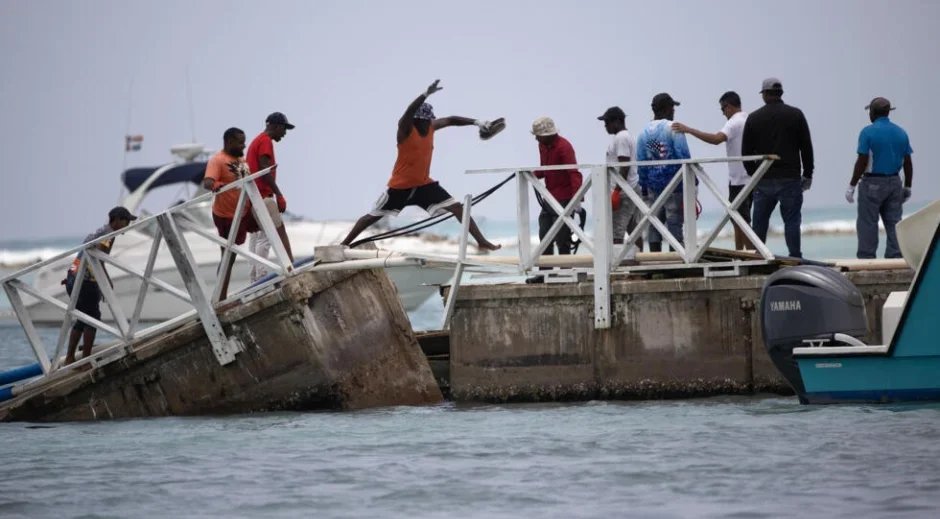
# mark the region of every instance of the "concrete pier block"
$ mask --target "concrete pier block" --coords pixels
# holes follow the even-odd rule
[[[168,334],[130,346],[127,354],[118,360],[89,371],[71,374],[32,391],[0,411],[1,420],[59,421],[176,415],[196,415],[280,410],[359,409],[378,406],[435,404],[443,398],[391,282],[383,270],[303,272],[219,315],[227,335],[236,335],[246,347],[231,364],[219,365],[198,322],[192,321]]]
[[[771,363],[761,339],[759,302],[765,274],[739,277],[687,278],[660,280],[616,280],[611,283],[611,329],[595,330],[593,324],[593,293],[591,283],[540,285],[462,285],[451,325],[451,394],[456,401],[520,401],[677,398],[770,391],[789,393],[790,389]],[[905,270],[851,272],[845,275],[861,289],[868,310],[870,332],[865,342],[876,344],[880,341],[880,311],[889,292],[907,289],[913,272]]]

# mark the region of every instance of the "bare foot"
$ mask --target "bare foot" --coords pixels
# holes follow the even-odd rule
[[[495,251],[501,248],[501,245],[494,244],[488,241],[480,242],[477,246],[479,250],[486,251]]]

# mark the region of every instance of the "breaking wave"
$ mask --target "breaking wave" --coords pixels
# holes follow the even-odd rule
[[[22,268],[30,265],[53,257],[67,250],[66,248],[43,247],[38,248],[22,249],[0,249],[0,268]]]

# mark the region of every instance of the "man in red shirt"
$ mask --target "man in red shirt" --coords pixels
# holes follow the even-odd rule
[[[539,144],[540,165],[545,166],[572,164],[577,163],[574,149],[568,140],[559,135],[552,119],[548,117],[540,117],[533,122],[532,132]],[[567,207],[582,184],[582,175],[576,168],[552,171],[535,171],[535,177],[544,178],[547,189],[562,207]],[[554,255],[553,246],[558,249],[558,254],[563,255],[571,254],[572,243],[570,230],[563,227],[545,251],[545,255]],[[541,211],[539,215],[539,239],[543,239],[558,217],[554,210],[540,199]]]
[[[246,158],[251,174],[272,166],[271,172],[255,180],[266,207],[276,227],[278,234],[289,257],[293,261],[292,250],[281,215],[286,209],[286,201],[276,182],[277,168],[274,151],[274,142],[278,142],[285,136],[287,131],[295,128],[282,112],[275,112],[266,117],[266,128],[253,139],[247,149]],[[270,250],[270,244],[264,232],[251,232],[249,240],[249,251],[266,259]],[[253,264],[250,275],[251,282],[256,281],[267,274],[267,269]]]

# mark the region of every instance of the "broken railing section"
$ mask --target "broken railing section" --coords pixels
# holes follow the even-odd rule
[[[224,186],[216,194],[235,189],[240,189],[235,221],[250,207],[259,226],[270,242],[275,256],[273,260],[261,257],[234,243],[239,225],[233,225],[229,235],[223,238],[191,221],[185,214],[192,206],[212,200],[213,193],[206,193],[154,216],[138,220],[127,227],[28,267],[0,280],[44,375],[48,375],[62,367],[62,354],[73,323],[77,320],[115,337],[116,341],[95,351],[90,362],[106,352],[122,350],[132,342],[159,334],[177,326],[194,315],[198,315],[218,362],[223,365],[232,362],[243,347],[237,338],[226,336],[215,312],[215,305],[219,303],[219,283],[213,293],[208,292],[208,282],[201,276],[184,232],[190,232],[219,245],[224,252],[223,262],[237,254],[282,276],[291,272],[293,268],[254,180],[271,172],[268,168]],[[74,290],[66,303],[44,292],[26,281],[29,275],[49,265],[56,264],[83,251],[74,286],[80,287],[89,270],[99,282],[102,298],[113,316],[113,326],[75,309],[80,290]],[[156,222],[147,262],[143,269],[102,252],[96,247],[100,241],[135,230],[153,226]],[[24,295],[62,310],[63,318],[56,344],[51,357],[30,316]],[[140,318],[150,288],[162,290],[180,300],[181,313],[175,317],[143,328]],[[141,283],[133,310],[129,317],[118,301],[105,270],[105,264],[123,271],[139,279]],[[154,276],[153,270],[161,243],[165,242],[184,283],[184,291]]]
[[[610,328],[610,275],[635,248],[635,242],[651,224],[687,264],[698,265],[706,250],[729,220],[733,220],[751,241],[766,262],[775,257],[736,211],[778,157],[774,155],[740,157],[586,164],[467,170],[467,174],[514,173],[517,179],[517,225],[519,242],[518,272],[529,275],[537,266],[540,256],[551,244],[558,232],[572,232],[580,238],[582,246],[593,256],[595,329]],[[620,167],[658,166],[656,165],[679,165],[680,169],[656,200],[650,205],[628,185],[627,181],[616,170]],[[761,165],[733,201],[729,202],[701,165],[741,161],[760,161]],[[640,209],[641,220],[620,246],[612,244],[610,190],[615,185]],[[532,172],[574,169],[590,171],[569,204],[563,207]],[[715,196],[722,209],[722,218],[700,243],[698,239],[696,204],[699,191],[696,180]],[[534,249],[531,244],[529,193],[531,187],[559,217]],[[684,219],[682,244],[656,215],[681,183],[683,187]],[[588,236],[575,221],[573,214],[590,189],[593,208],[593,237]],[[466,239],[467,229],[463,228],[462,240]]]

